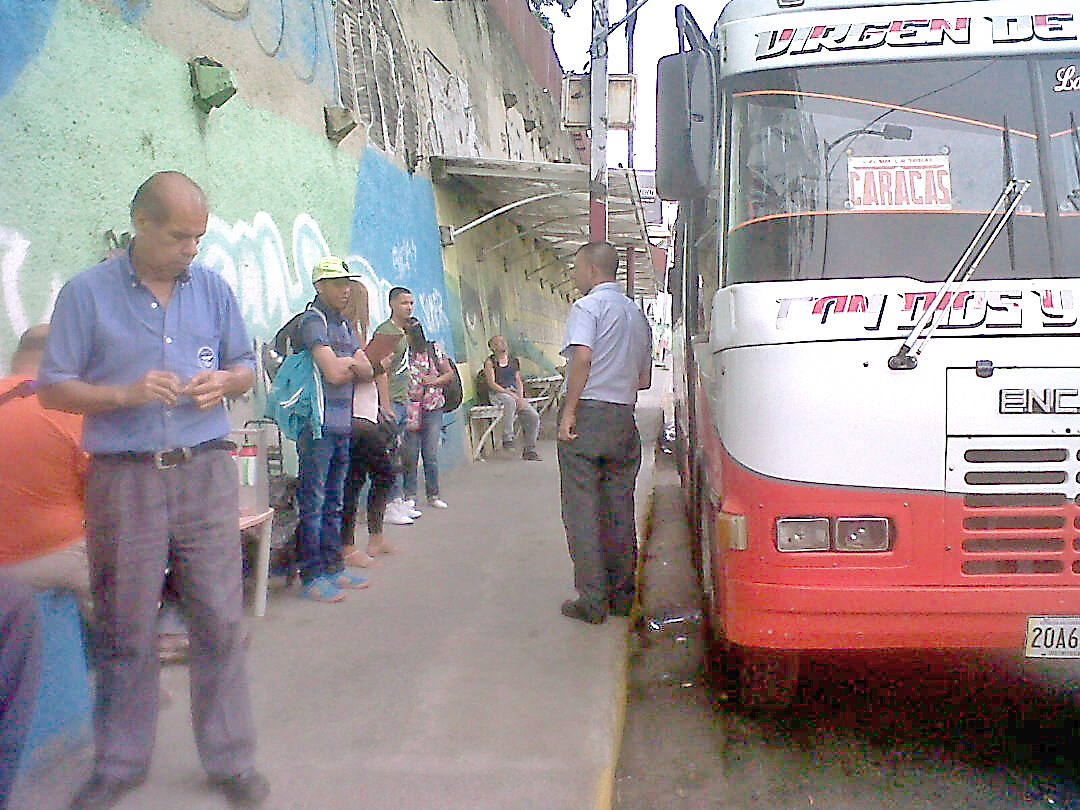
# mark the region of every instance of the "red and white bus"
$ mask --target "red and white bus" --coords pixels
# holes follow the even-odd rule
[[[661,60],[658,71],[657,188],[662,198],[680,201],[673,272],[677,416],[688,499],[700,539],[713,657],[738,662],[739,694],[749,702],[783,702],[791,696],[803,650],[956,648],[1010,651],[1029,657],[1080,658],[1080,10],[1061,0],[962,0],[958,2],[851,2],[847,0],[731,0],[706,38],[684,8],[677,10],[681,52]]]

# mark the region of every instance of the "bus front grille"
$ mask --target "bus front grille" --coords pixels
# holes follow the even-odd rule
[[[946,544],[953,581],[970,582],[975,578],[1008,578],[1023,582],[1071,582],[1080,569],[1080,437],[952,437],[948,438],[946,490],[950,493],[946,510]]]

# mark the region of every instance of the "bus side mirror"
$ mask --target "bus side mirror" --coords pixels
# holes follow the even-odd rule
[[[717,102],[716,80],[711,53],[697,49],[667,56],[660,59],[657,66],[656,139],[656,189],[660,198],[674,201],[706,197],[713,173]]]

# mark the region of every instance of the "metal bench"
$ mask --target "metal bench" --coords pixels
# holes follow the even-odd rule
[[[504,408],[500,405],[481,406],[473,406],[470,410],[470,425],[473,443],[472,448],[472,455],[473,461],[479,461],[485,442],[491,438],[492,452],[496,451],[494,433],[502,421]],[[489,421],[485,429],[482,424],[485,420]],[[478,440],[477,433],[482,430]]]

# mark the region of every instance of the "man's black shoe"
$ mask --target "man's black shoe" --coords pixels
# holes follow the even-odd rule
[[[538,453],[534,450],[531,449],[523,451],[522,457],[524,461],[540,461],[542,460]]]
[[[147,776],[144,774],[129,779],[125,779],[105,774],[99,774],[95,773],[83,786],[73,800],[70,806],[70,810],[106,810],[115,806],[126,793],[142,784]]]
[[[255,769],[251,769],[229,777],[211,777],[211,784],[223,791],[230,803],[242,807],[255,807],[261,804],[268,796],[270,792],[269,781]]]
[[[633,605],[633,595],[626,595],[624,596],[613,596],[610,601],[610,607],[609,611],[610,615],[625,617],[630,616]]]
[[[565,616],[592,624],[600,624],[604,622],[605,618],[605,614],[587,606],[580,600],[569,600],[563,603],[561,607],[561,613]]]

